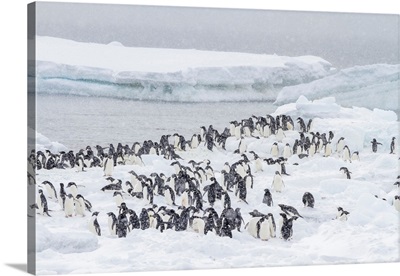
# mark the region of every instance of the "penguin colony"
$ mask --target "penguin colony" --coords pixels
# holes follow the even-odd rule
[[[161,232],[169,230],[180,231],[191,231],[204,235],[211,233],[219,236],[233,238],[235,231],[246,231],[253,237],[264,241],[278,237],[284,240],[290,240],[294,235],[295,221],[301,219],[306,221],[313,218],[303,217],[295,207],[279,203],[275,205],[274,195],[286,192],[285,179],[290,178],[285,166],[292,155],[297,155],[300,159],[311,158],[316,155],[334,158],[340,158],[345,162],[356,162],[360,160],[359,151],[351,152],[344,136],[335,140],[334,132],[322,133],[312,131],[312,118],[307,121],[300,117],[294,122],[290,116],[282,115],[275,117],[267,115],[230,122],[230,126],[219,132],[211,125],[207,128],[202,126],[199,134],[194,134],[189,141],[177,133],[162,136],[159,142],[145,141],[141,144],[136,142],[131,146],[118,143],[116,149],[112,143],[107,147],[96,145],[94,150],[89,146],[74,153],[73,151],[53,153],[48,150],[32,152],[28,159],[28,183],[38,185],[37,203],[30,205],[41,215],[51,217],[50,213],[58,210],[49,210],[47,201],[51,200],[59,203],[61,209],[67,219],[74,216],[88,217],[88,230],[98,236],[109,234],[121,238],[125,237],[136,229],[145,230],[153,227]],[[58,183],[58,187],[47,180],[37,184],[34,175],[41,170],[70,169],[80,173],[95,167],[101,167],[107,184],[99,188],[99,192],[110,193],[110,199],[115,202],[116,209],[107,211],[108,229],[101,229],[98,220],[99,211],[79,192],[79,186],[74,182]],[[244,221],[239,204],[251,205],[247,198],[247,192],[252,189],[258,172],[263,171],[264,166],[275,166],[275,172],[270,183],[264,183],[264,187],[259,192],[266,207],[278,206],[282,211],[275,215],[270,212],[261,212],[255,209],[249,213],[250,217],[249,221]],[[238,161],[231,164],[227,162],[220,168],[213,167],[209,160],[184,160],[179,154],[202,146],[210,151],[226,151],[226,142],[228,138],[238,140],[238,145],[234,153],[240,157]],[[112,178],[115,166],[128,166],[132,165],[145,166],[142,156],[150,154],[158,155],[169,161],[175,172],[171,175],[155,172],[148,175],[138,174],[132,169],[124,180]],[[247,137],[273,140],[270,152],[247,151]],[[290,204],[304,208],[317,208],[319,202],[310,191],[304,191],[303,196]],[[336,213],[331,219],[346,221],[350,213],[338,205]],[[297,131],[298,136],[293,145],[282,142],[288,131]],[[139,210],[130,209],[125,201],[129,198],[143,203],[143,208]],[[342,174],[344,179],[351,179],[352,174],[347,167],[339,167],[337,173]],[[382,144],[374,138],[371,142],[372,152],[376,153]],[[396,154],[395,136],[390,143],[390,154]],[[395,196],[393,206],[400,212],[400,196]],[[164,204],[154,204],[154,197],[164,198]],[[217,212],[216,204],[223,205],[222,212]],[[279,219],[279,223],[275,223],[275,217]],[[400,186],[398,180],[394,185]]]

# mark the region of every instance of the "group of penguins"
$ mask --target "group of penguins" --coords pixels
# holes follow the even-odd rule
[[[212,232],[219,236],[226,236],[232,238],[232,230],[241,231],[242,224],[253,237],[265,240],[276,237],[277,228],[282,239],[289,240],[293,234],[293,222],[299,218],[304,219],[293,206],[278,204],[281,210],[278,227],[272,213],[264,214],[255,209],[250,213],[251,219],[245,224],[239,208],[232,208],[231,204],[230,193],[234,193],[238,200],[247,204],[247,191],[253,188],[254,174],[263,170],[263,164],[277,166],[271,187],[264,190],[263,203],[273,207],[272,192],[282,192],[284,188],[283,175],[287,175],[285,164],[290,155],[297,154],[299,158],[307,158],[321,152],[323,156],[331,156],[335,151],[331,146],[334,136],[333,132],[326,133],[312,132],[312,119],[306,124],[302,117],[297,118],[299,137],[291,147],[287,142],[282,150],[279,149],[286,131],[295,129],[295,124],[290,116],[282,115],[275,117],[268,115],[230,122],[221,134],[211,124],[208,129],[204,126],[200,128],[200,134],[194,134],[190,140],[185,140],[184,136],[178,134],[162,136],[159,143],[148,140],[141,144],[136,142],[130,147],[119,143],[116,148],[111,144],[107,147],[96,146],[96,155],[89,145],[74,155],[74,151],[55,153],[44,151],[32,152],[28,159],[32,170],[27,170],[30,183],[35,182],[34,171],[44,169],[61,169],[74,168],[79,172],[92,167],[102,167],[106,178],[110,182],[100,191],[112,193],[117,205],[117,212],[107,212],[109,233],[123,238],[134,229],[156,228],[162,232],[168,229],[184,231],[190,228],[196,232],[204,234]],[[78,192],[78,185],[73,182],[67,183],[68,194],[61,182],[58,196],[52,183],[45,181],[39,186],[37,203],[30,207],[39,209],[39,213],[50,216],[46,198],[43,191],[43,184],[49,198],[59,201],[67,218],[76,215],[85,215],[85,210],[93,213],[89,223],[89,230],[98,236],[102,233],[97,218],[99,212],[93,212],[91,203]],[[218,182],[209,160],[198,162],[191,160],[187,163],[179,156],[179,152],[191,150],[202,145],[212,152],[216,148],[225,150],[225,143],[230,136],[239,140],[238,147],[234,152],[242,158],[231,165],[227,161],[219,172],[221,176]],[[133,170],[129,172],[131,179],[123,184],[121,180],[112,177],[114,167],[120,165],[145,165],[141,157],[145,154],[157,154],[171,161],[176,173],[168,177],[162,173],[153,173],[149,176],[136,174]],[[261,158],[253,151],[247,151],[246,137],[265,138],[273,136],[276,141],[272,145],[269,158]],[[336,151],[343,160],[351,162],[359,159],[358,151],[351,154],[343,136],[336,142]],[[125,201],[127,197],[144,201],[150,207],[141,209],[140,213],[128,208]],[[301,199],[305,207],[314,208],[314,196],[306,191]],[[347,220],[348,211],[338,206],[336,220]],[[153,201],[155,196],[165,197],[165,205],[157,206]],[[377,152],[380,143],[375,138],[371,142],[373,152]],[[219,214],[213,206],[220,200],[224,209]],[[340,169],[348,180],[351,173],[345,166]],[[395,136],[390,143],[390,153],[395,154]],[[400,211],[400,196],[395,196],[395,207]],[[182,202],[177,202],[177,195]]]

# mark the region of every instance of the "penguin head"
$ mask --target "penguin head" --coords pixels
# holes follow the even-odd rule
[[[38,192],[39,194],[43,194],[43,190],[41,189],[39,189]]]
[[[67,188],[73,186],[78,186],[73,182],[69,182],[67,186]]]
[[[99,212],[95,211],[97,212],[93,212],[92,215],[93,216],[98,216],[99,214]]]
[[[281,215],[285,220],[287,217],[288,216],[284,213],[280,213],[280,217]]]
[[[81,194],[77,194],[76,199],[78,199],[82,198],[83,200],[83,196]]]

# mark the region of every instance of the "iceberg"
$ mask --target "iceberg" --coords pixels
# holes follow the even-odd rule
[[[330,75],[336,71],[329,62],[319,57],[311,56],[291,57],[272,55],[227,52],[203,51],[192,49],[167,49],[127,47],[116,41],[107,44],[84,43],[58,38],[37,36],[36,87],[38,93],[50,93],[123,98],[139,100],[182,101],[188,102],[211,101],[244,101],[275,100],[278,92],[282,87],[310,82]]]

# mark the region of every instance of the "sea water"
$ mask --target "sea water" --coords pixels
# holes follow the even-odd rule
[[[36,130],[53,141],[58,142],[75,151],[82,149],[89,145],[93,147],[96,145],[107,146],[111,143],[115,146],[119,143],[131,145],[135,142],[141,143],[146,140],[158,141],[163,134],[171,134],[178,133],[188,140],[196,133],[200,133],[200,126],[208,128],[210,124],[221,133],[229,125],[229,121],[247,119],[253,115],[264,116],[275,111],[276,107],[270,102],[199,102],[194,103],[147,101],[139,101],[113,98],[39,94],[36,97]]]

